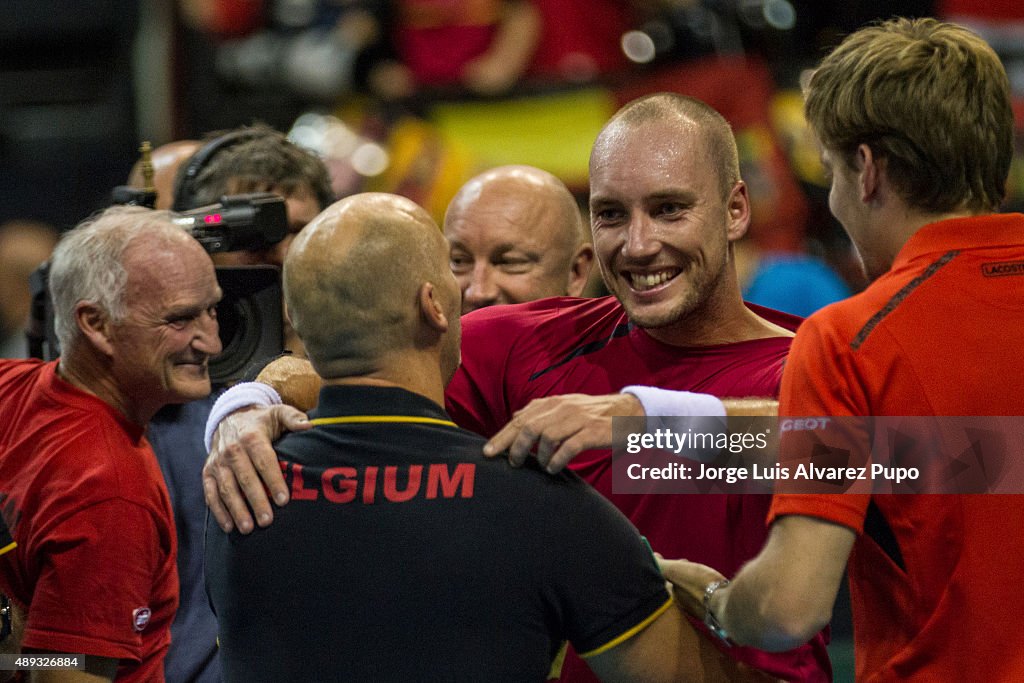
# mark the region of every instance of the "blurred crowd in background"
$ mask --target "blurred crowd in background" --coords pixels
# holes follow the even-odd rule
[[[0,32],[0,236],[1,301],[22,300],[21,279],[52,247],[55,235],[109,202],[112,187],[124,183],[143,139],[158,145],[254,122],[267,123],[320,154],[329,167],[337,196],[368,190],[395,192],[417,201],[440,222],[449,200],[465,181],[486,168],[512,163],[537,165],[564,180],[585,207],[588,151],[600,127],[619,106],[644,93],[669,90],[698,97],[721,111],[734,127],[755,212],[750,233],[737,251],[748,299],[803,315],[864,285],[846,236],[827,210],[827,188],[813,142],[804,133],[799,86],[800,73],[847,33],[872,20],[892,16],[938,16],[967,24],[985,37],[1002,55],[1015,90],[1020,135],[1006,211],[1024,208],[1024,4],[1011,0],[927,0],[822,2],[815,0],[230,0],[7,0]],[[10,338],[25,312],[15,309],[0,316],[4,339]]]

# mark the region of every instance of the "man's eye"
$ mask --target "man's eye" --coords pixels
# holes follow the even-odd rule
[[[617,209],[602,209],[594,213],[595,218],[599,223],[606,224],[610,224],[618,222],[622,220],[624,216],[624,211]]]
[[[512,273],[519,273],[529,271],[533,264],[531,260],[523,258],[507,258],[499,261],[496,264],[502,271]]]
[[[454,271],[466,270],[472,266],[472,260],[466,256],[460,255],[452,255],[450,258],[450,268]]]

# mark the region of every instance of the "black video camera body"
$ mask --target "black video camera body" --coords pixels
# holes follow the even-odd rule
[[[217,279],[225,295],[217,308],[223,351],[210,361],[211,382],[216,386],[238,381],[252,361],[280,354],[283,346],[283,315],[280,271],[274,265],[222,266],[217,268]],[[264,250],[283,239],[289,232],[285,199],[271,192],[222,196],[220,203],[180,212],[171,212],[173,221],[184,228],[210,253],[244,250]],[[28,337],[30,356],[46,360],[56,359],[61,353],[55,332],[53,310],[48,287],[49,262],[44,262],[30,277],[32,300]],[[132,201],[128,187],[115,189],[115,203],[145,205],[145,201]]]
[[[223,196],[220,203],[197,208],[192,210],[174,213],[174,222],[188,230],[209,253],[265,249],[281,241],[287,235],[288,224],[285,200],[277,195],[266,192]]]

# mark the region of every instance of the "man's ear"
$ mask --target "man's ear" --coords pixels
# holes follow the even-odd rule
[[[728,197],[726,205],[728,216],[727,238],[730,242],[734,242],[745,235],[749,226],[751,215],[751,209],[749,196],[746,184],[742,181],[738,181],[733,187]]]
[[[420,286],[418,294],[418,302],[421,316],[426,324],[431,328],[442,334],[448,331],[449,321],[443,303],[439,298],[437,290],[431,282],[425,282]]]
[[[93,302],[81,301],[76,304],[73,314],[75,322],[85,338],[98,350],[103,354],[112,357],[114,353],[113,344],[113,327],[108,313]]]
[[[878,198],[881,188],[881,184],[885,171],[882,160],[875,156],[872,149],[866,144],[860,144],[855,153],[855,161],[859,169],[860,197],[861,202],[868,203]]]
[[[571,262],[566,291],[569,296],[576,297],[581,296],[589,280],[589,276],[593,266],[595,257],[594,250],[591,244],[585,243],[576,250]]]

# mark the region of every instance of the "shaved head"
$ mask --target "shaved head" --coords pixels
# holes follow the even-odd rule
[[[450,355],[454,343],[455,366],[458,354],[458,291],[447,265],[447,246],[436,225],[425,210],[406,198],[381,193],[364,193],[336,202],[319,215],[295,238],[284,265],[285,299],[293,325],[305,344],[308,357],[320,376],[326,379],[372,374],[388,364],[390,357],[427,347],[438,341],[423,330],[418,298],[424,285],[434,290],[440,303],[454,314],[456,328],[444,343]]]
[[[592,150],[591,167],[603,160],[622,144],[622,140],[633,131],[652,125],[674,123],[680,136],[700,141],[701,153],[707,155],[709,170],[716,173],[723,198],[740,179],[738,152],[731,126],[718,111],[698,99],[673,93],[657,93],[639,98],[627,104],[616,113],[600,132]]]
[[[585,228],[576,200],[564,184],[554,175],[535,167],[514,165],[494,168],[473,178],[463,186],[449,205],[445,219],[445,235],[451,247],[451,265],[463,292],[463,313],[494,304],[518,303],[551,296],[580,295],[587,279],[593,254],[585,243]]]
[[[516,207],[529,215],[529,219],[521,221],[524,225],[538,223],[546,216],[556,228],[552,235],[555,246],[568,254],[585,240],[585,230],[576,200],[563,182],[551,173],[535,167],[523,165],[508,165],[491,169],[472,178],[461,188],[449,205],[445,218],[445,227],[460,219],[466,211],[482,203],[495,206],[494,211],[509,208],[506,198],[529,197],[529,206]]]

